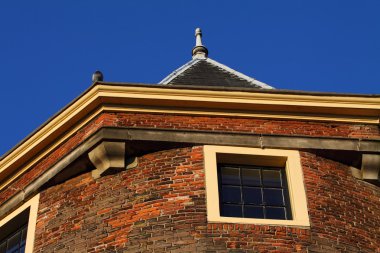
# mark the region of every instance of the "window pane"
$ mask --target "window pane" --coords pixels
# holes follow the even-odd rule
[[[262,200],[262,195],[261,188],[245,187],[243,189],[243,200],[245,204],[250,204],[261,205],[263,201]]]
[[[223,204],[221,208],[222,210],[221,209],[222,216],[231,217],[242,217],[242,207],[243,206],[239,205]]]
[[[221,170],[221,174],[222,184],[229,184],[236,185],[240,185],[240,169],[238,168],[226,167],[222,167]]]
[[[281,207],[266,207],[266,218],[269,219],[286,219],[285,212],[285,208]]]
[[[222,202],[233,203],[241,203],[241,188],[238,186],[222,186]]]
[[[25,251],[25,242],[21,247],[20,245],[20,250],[16,253],[24,253]]]
[[[27,227],[24,227],[22,231],[22,234],[20,244],[20,252],[24,252],[25,251],[26,239],[27,231]]]
[[[260,170],[258,169],[254,169],[242,168],[242,179],[243,185],[254,186],[259,186],[261,185],[260,174]]]
[[[21,231],[19,231],[8,239],[7,253],[19,252],[18,251],[19,247],[19,243],[21,235]]]
[[[22,233],[21,240],[24,241],[26,240],[27,230],[27,226],[26,226],[22,229]]]
[[[282,186],[281,179],[281,174],[280,170],[262,170],[263,176],[263,185],[267,187],[280,187]]]
[[[6,253],[6,241],[4,241],[0,246],[0,253]]]
[[[283,190],[281,189],[263,189],[264,197],[264,204],[267,205],[282,206],[284,205]]]
[[[247,206],[245,206],[244,209],[244,217],[251,218],[264,218],[264,214],[263,207]]]

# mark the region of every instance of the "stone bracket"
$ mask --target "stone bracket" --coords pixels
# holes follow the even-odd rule
[[[378,154],[363,154],[362,157],[362,162],[361,175],[363,180],[375,180],[380,181],[379,174],[380,176],[380,155]]]
[[[91,151],[88,154],[90,160],[96,168],[92,172],[92,176],[96,179],[102,176],[102,175],[110,173],[112,171],[119,171],[124,170],[126,166],[125,159],[126,154],[125,153],[125,142],[118,142],[104,141],[99,144]]]

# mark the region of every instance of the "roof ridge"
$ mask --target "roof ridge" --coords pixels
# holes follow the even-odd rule
[[[206,58],[205,60],[211,64],[215,65],[215,66],[236,76],[251,83],[260,87],[261,88],[269,89],[273,89],[275,88],[271,86],[256,79],[246,75],[229,67],[210,58]]]

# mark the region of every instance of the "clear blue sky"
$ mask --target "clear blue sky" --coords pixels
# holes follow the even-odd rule
[[[172,71],[189,60],[194,41],[194,28],[202,27],[204,44],[208,47],[210,57],[230,67],[280,89],[353,93],[380,94],[380,0],[325,0],[311,1],[297,0],[197,1],[170,1],[80,0],[52,1],[50,0],[0,1],[0,67],[1,83],[0,104],[2,111],[0,126],[0,155],[7,151],[91,85],[91,75],[98,68],[104,73],[106,81],[150,83],[157,83]]]

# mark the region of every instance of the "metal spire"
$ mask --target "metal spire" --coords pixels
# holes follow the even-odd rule
[[[200,28],[196,28],[195,33],[196,40],[196,44],[194,48],[192,50],[192,58],[207,58],[208,55],[208,51],[206,47],[202,45],[202,32]]]

